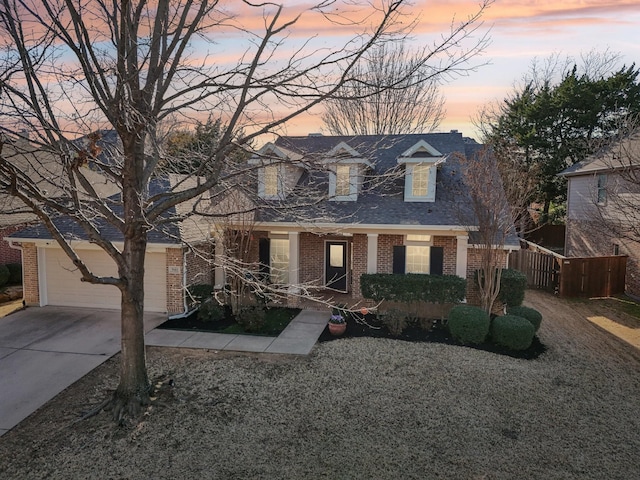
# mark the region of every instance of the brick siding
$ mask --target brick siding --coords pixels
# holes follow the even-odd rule
[[[38,268],[38,264],[37,249],[34,243],[22,243],[23,269],[23,293],[25,304],[29,306],[39,306],[40,302],[39,295]]]
[[[166,282],[167,312],[171,314],[183,312],[184,308],[183,271],[182,273],[183,263],[183,248],[166,248]],[[171,267],[175,267],[175,273],[171,273],[172,269]]]
[[[0,228],[0,264],[21,263],[21,254],[20,250],[9,247],[9,242],[5,241],[4,238],[24,228],[27,225],[15,225],[8,227]]]

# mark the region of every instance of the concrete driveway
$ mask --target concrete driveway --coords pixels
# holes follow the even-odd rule
[[[0,436],[12,428],[56,395],[112,356],[120,351],[120,311],[47,306],[40,308],[28,308],[0,319]],[[166,314],[145,314],[145,333],[166,320]]]

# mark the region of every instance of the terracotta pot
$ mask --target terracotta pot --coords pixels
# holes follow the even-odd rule
[[[347,322],[338,324],[329,322],[328,325],[330,334],[336,336],[338,336],[343,335],[346,330],[346,323]]]

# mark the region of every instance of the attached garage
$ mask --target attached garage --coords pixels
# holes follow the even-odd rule
[[[115,287],[107,285],[95,285],[80,281],[80,274],[63,251],[56,247],[38,249],[38,258],[40,282],[40,305],[73,306],[112,309],[120,309],[120,291]],[[152,312],[167,312],[167,296],[166,279],[167,265],[165,252],[148,252],[146,256],[145,271],[145,310]],[[91,249],[83,250],[78,249],[77,253],[91,271],[100,276],[117,276],[117,270],[115,264],[104,251]]]

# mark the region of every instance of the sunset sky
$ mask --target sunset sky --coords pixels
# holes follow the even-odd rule
[[[481,31],[489,31],[491,42],[484,54],[476,59],[476,63],[488,63],[466,77],[453,80],[442,89],[446,99],[446,119],[441,123],[439,131],[457,129],[469,136],[478,137],[471,119],[484,103],[502,100],[527,70],[534,58],[544,59],[555,53],[572,56],[579,60],[581,54],[594,50],[620,53],[625,64],[640,63],[640,2],[636,0],[607,1],[602,0],[540,1],[528,0],[496,0],[483,17],[484,24]],[[437,34],[446,32],[454,15],[458,19],[464,19],[479,6],[477,2],[465,0],[416,0],[414,9],[421,19],[415,33],[416,43],[432,41]],[[301,135],[322,130],[320,117],[311,115],[286,128],[289,135]]]

